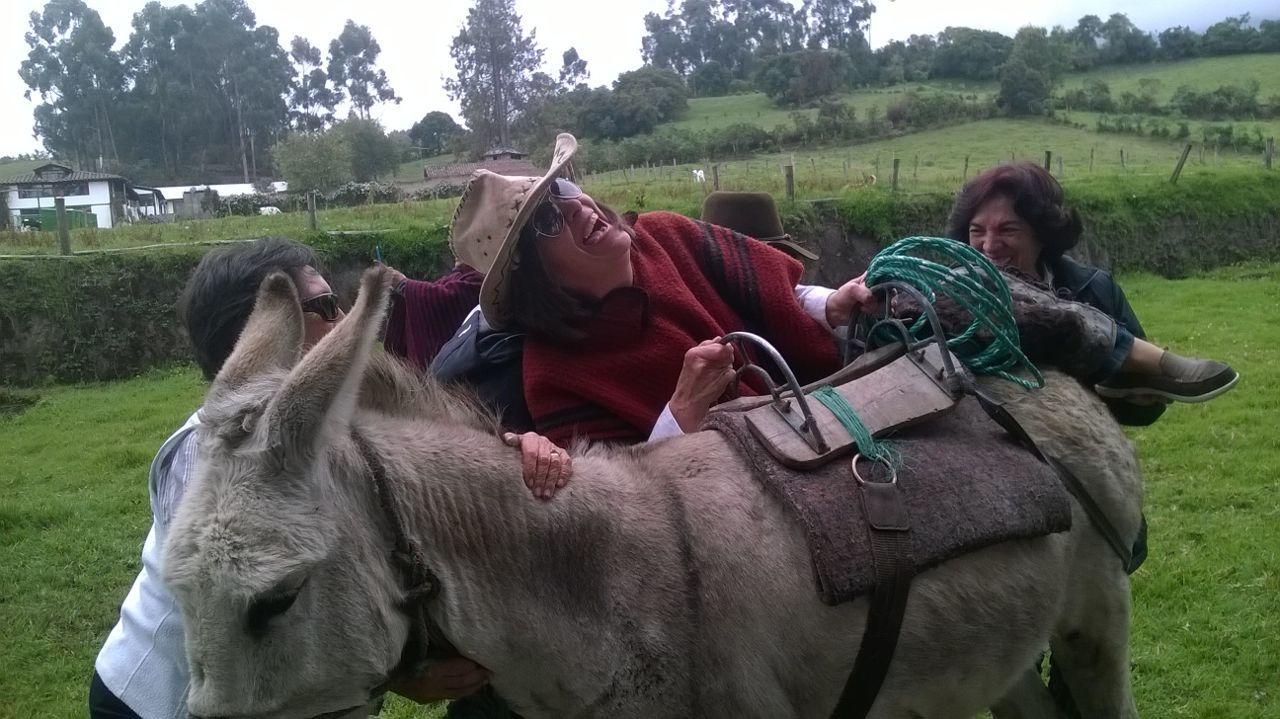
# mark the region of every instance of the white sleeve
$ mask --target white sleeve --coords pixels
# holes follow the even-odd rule
[[[834,331],[827,321],[826,310],[827,301],[836,290],[821,286],[800,284],[795,286],[794,291],[797,300],[808,315],[817,321],[824,327],[830,331]]]
[[[671,413],[670,406],[667,403],[655,424],[647,441],[651,442],[669,437],[683,435],[683,431]]]

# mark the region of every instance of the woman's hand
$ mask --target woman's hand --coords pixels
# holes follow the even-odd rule
[[[865,273],[848,281],[828,297],[826,308],[826,318],[830,327],[835,328],[847,325],[852,317],[855,310],[859,309],[864,313],[870,314],[878,312],[879,304],[865,283]]]
[[[687,351],[684,358],[683,367],[669,405],[671,413],[683,432],[691,432],[697,429],[709,409],[723,394],[735,377],[733,368],[734,352],[733,347],[721,343],[718,338],[703,342]]]
[[[520,448],[522,456],[523,480],[534,496],[549,501],[556,491],[566,485],[572,472],[572,460],[568,453],[545,437],[534,432],[528,432],[523,434],[507,433],[503,435],[504,442],[510,446]]]
[[[457,699],[471,694],[483,687],[489,681],[489,672],[471,660],[461,657],[453,657],[428,666],[422,675],[414,679],[399,682],[390,688],[393,692],[419,703],[427,703],[445,700]]]

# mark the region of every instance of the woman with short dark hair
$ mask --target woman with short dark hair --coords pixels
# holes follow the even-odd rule
[[[996,166],[982,173],[966,184],[957,196],[949,221],[949,237],[974,247],[999,266],[1008,267],[1049,286],[1062,296],[1092,305],[1113,318],[1118,326],[1112,357],[1092,380],[1119,422],[1131,425],[1149,425],[1164,412],[1165,400],[1206,401],[1232,388],[1239,374],[1221,362],[1181,357],[1145,341],[1144,331],[1121,288],[1108,273],[1068,258],[1065,253],[1076,246],[1084,228],[1078,212],[1066,203],[1062,187],[1049,172],[1031,162]]]

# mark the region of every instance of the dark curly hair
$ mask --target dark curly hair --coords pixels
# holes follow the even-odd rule
[[[1078,211],[1066,204],[1062,187],[1054,177],[1040,166],[1030,163],[1017,163],[997,166],[985,171],[966,184],[956,197],[948,223],[948,232],[951,239],[968,244],[970,223],[980,207],[993,197],[1004,196],[1012,200],[1015,212],[1031,226],[1037,240],[1041,245],[1043,259],[1052,259],[1062,255],[1078,243],[1083,227]]]

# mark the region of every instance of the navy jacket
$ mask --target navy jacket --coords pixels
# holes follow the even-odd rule
[[[1136,338],[1145,339],[1143,328],[1120,287],[1109,274],[1097,268],[1085,265],[1065,256],[1061,256],[1046,263],[1052,274],[1052,285],[1058,292],[1067,291],[1072,299],[1089,304],[1111,316],[1119,324],[1124,327]],[[1118,399],[1104,399],[1116,420],[1121,424],[1133,426],[1145,426],[1151,424],[1162,415],[1166,407],[1163,403],[1151,405],[1141,405]]]

